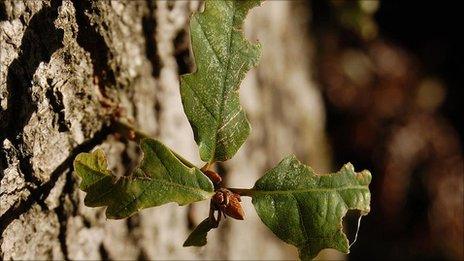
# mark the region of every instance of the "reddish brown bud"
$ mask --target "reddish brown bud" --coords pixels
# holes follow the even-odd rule
[[[221,211],[227,215],[235,219],[242,220],[243,220],[245,215],[243,210],[241,206],[239,197],[237,197],[233,196],[229,197],[229,204],[224,206],[221,206]]]
[[[213,203],[218,206],[224,203],[224,194],[220,192],[218,192],[214,194],[212,198]]]
[[[245,215],[240,203],[241,201],[240,196],[234,193],[227,189],[222,188],[217,190],[215,194],[212,198],[212,201],[216,209],[218,209],[226,215],[239,220],[243,220]]]

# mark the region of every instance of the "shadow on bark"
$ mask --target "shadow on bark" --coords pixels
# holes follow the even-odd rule
[[[79,27],[77,37],[78,44],[86,51],[90,54],[91,60],[93,67],[93,73],[97,80],[97,84],[101,93],[106,96],[105,86],[112,86],[116,85],[116,80],[113,69],[109,67],[110,51],[102,35],[98,33],[96,27],[92,25],[90,18],[86,15],[86,11],[89,12],[92,8],[92,2],[85,0],[71,0],[76,10],[76,21]]]
[[[8,20],[8,17],[6,11],[6,7],[4,2],[0,2],[0,22]]]
[[[0,115],[1,122],[6,123],[6,126],[0,126],[2,129],[0,136],[1,140],[9,139],[17,149],[21,151],[20,156],[20,168],[27,181],[39,185],[40,181],[34,177],[32,168],[28,154],[22,147],[23,143],[22,133],[24,128],[32,116],[33,112],[37,110],[37,103],[32,96],[32,86],[33,76],[41,62],[49,62],[51,57],[54,52],[63,46],[62,42],[64,31],[54,26],[54,22],[58,15],[58,8],[61,4],[61,0],[53,0],[50,6],[45,6],[32,17],[24,33],[19,50],[19,56],[10,64],[7,75],[7,89],[9,94],[7,110]],[[6,158],[6,155],[1,155],[2,158]]]
[[[37,191],[41,191],[51,190],[52,186],[47,186],[53,179],[43,185],[41,181],[34,176],[29,153],[24,147],[22,134],[33,113],[37,110],[37,101],[34,100],[32,90],[34,73],[42,62],[48,63],[53,53],[63,46],[62,42],[64,33],[63,30],[55,27],[54,22],[58,16],[58,8],[61,6],[62,0],[52,0],[50,6],[45,6],[31,18],[25,31],[19,49],[18,57],[12,61],[9,67],[7,75],[8,105],[7,110],[1,113],[0,117],[2,123],[0,134],[0,140],[9,139],[18,151],[19,167],[24,176],[26,182],[35,184],[38,188],[36,192],[31,190],[31,197],[24,201],[16,208],[12,208],[5,212],[1,218],[0,231],[4,230],[8,224],[30,208],[34,202],[39,202],[40,206],[44,206],[43,197]],[[2,149],[0,157],[2,159],[1,172],[8,166],[5,153]]]
[[[31,194],[26,200],[19,203],[17,207],[12,207],[5,212],[0,218],[0,231],[4,231],[11,222],[17,219],[23,214],[27,212],[35,203],[37,203],[47,209],[47,207],[44,201],[50,193],[51,190],[60,176],[67,170],[73,172],[72,163],[75,157],[80,153],[86,151],[91,151],[96,145],[101,144],[112,131],[111,126],[106,126],[94,135],[94,138],[87,141],[73,149],[70,153],[69,157],[58,166],[50,175],[50,180],[35,189],[31,189]]]

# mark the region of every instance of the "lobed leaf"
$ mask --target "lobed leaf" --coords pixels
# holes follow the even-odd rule
[[[128,217],[141,209],[162,205],[170,202],[174,202],[183,205],[210,198],[214,193],[214,188],[211,182],[198,168],[188,167],[171,151],[159,141],[151,139],[143,139],[140,144],[144,156],[142,161],[136,169],[129,176],[115,177],[107,168],[107,161],[103,151],[98,149],[91,153],[82,153],[77,156],[74,162],[74,170],[81,179],[80,188],[87,193],[84,202],[86,206],[92,207],[107,206],[106,217],[116,219]]]
[[[355,172],[353,166],[349,163],[343,166],[339,172],[326,175],[316,175],[312,169],[301,163],[293,156],[288,156],[256,182],[252,196],[252,202],[260,218],[282,241],[295,245],[299,250],[301,260],[313,259],[323,248],[333,248],[345,253],[349,253],[349,241],[343,232],[342,221],[348,210],[357,209],[364,215],[370,211],[370,192],[368,186],[371,180],[371,175],[369,171]]]
[[[199,224],[191,233],[186,240],[183,245],[184,247],[193,246],[198,246],[198,247],[206,245],[207,241],[207,233],[211,230],[218,227],[218,223],[208,217]]]
[[[206,162],[223,161],[231,158],[239,149],[250,133],[250,125],[240,104],[238,90],[240,84],[248,70],[257,65],[260,55],[260,45],[248,42],[243,36],[242,31],[243,21],[249,10],[260,4],[261,0],[207,0],[204,12],[194,14],[190,20],[190,28],[191,42],[196,65],[196,72],[182,76],[180,90],[184,110],[191,125],[199,148],[201,159]]]

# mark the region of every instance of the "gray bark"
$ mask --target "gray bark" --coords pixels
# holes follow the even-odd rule
[[[161,140],[187,159],[201,165],[191,129],[182,110],[179,93],[179,75],[192,69],[187,27],[189,14],[200,8],[200,1],[158,1],[20,0],[5,0],[0,5],[0,147],[0,203],[0,258],[6,259],[287,259],[296,257],[295,249],[281,242],[259,221],[248,198],[243,201],[247,217],[245,221],[226,220],[220,228],[210,234],[208,246],[201,248],[183,248],[182,244],[192,227],[207,215],[207,202],[195,204],[191,207],[179,207],[173,204],[145,210],[126,220],[106,220],[103,208],[88,208],[83,205],[83,193],[77,189],[78,182],[72,171],[72,161],[77,154],[100,145],[107,153],[110,166],[116,173],[123,174],[139,158],[134,144],[117,139],[105,125],[118,113],[130,119],[144,131]],[[324,134],[324,116],[321,98],[311,78],[311,43],[307,37],[302,3],[287,1],[270,1],[253,10],[246,24],[246,34],[252,40],[259,40],[264,47],[260,66],[250,72],[241,87],[241,98],[253,128],[252,135],[234,159],[218,166],[225,175],[226,182],[232,187],[251,187],[256,179],[288,153],[293,153],[319,171],[326,171],[329,165]]]

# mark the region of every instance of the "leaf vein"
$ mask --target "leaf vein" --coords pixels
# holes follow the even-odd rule
[[[223,68],[224,64],[222,60],[219,57],[217,50],[215,50],[213,46],[214,46],[211,42],[209,38],[204,30],[202,23],[200,19],[197,19],[199,26],[199,27],[201,30],[202,34],[208,43],[208,44],[212,51],[214,55],[214,56],[219,63],[221,68]]]
[[[232,6],[233,10],[230,28],[229,35],[229,44],[227,52],[228,56],[230,56],[230,53],[233,46],[232,42],[233,26],[235,22],[236,10],[237,10],[235,2],[232,2]],[[230,64],[232,59],[231,58],[227,60],[227,65],[222,84],[221,97],[224,98],[225,92],[225,85],[228,77],[228,73],[230,69]],[[225,102],[225,99],[221,99],[221,103],[219,109],[219,116],[221,117],[223,114]],[[216,130],[214,140],[216,140],[217,142],[219,125],[218,123]],[[217,146],[215,146],[212,154],[214,159],[216,152]]]
[[[364,186],[349,186],[351,187],[333,188],[316,188],[297,190],[286,190],[288,191],[280,190],[254,190],[253,193],[256,194],[287,194],[298,193],[319,192],[334,192],[348,190],[356,189],[357,190],[359,189],[368,191],[368,189]]]
[[[192,92],[199,102],[205,109],[213,118],[216,122],[217,120],[215,116],[210,110],[209,108],[200,97],[199,95],[194,88],[193,88],[188,84],[184,84],[184,86],[187,86]]]
[[[202,196],[204,196],[203,190],[199,188],[195,189],[194,188],[183,185],[164,179],[159,179],[155,180],[151,180],[149,181],[149,185],[139,193],[139,195],[135,197],[132,201],[124,205],[114,213],[118,213],[123,209],[127,209],[127,207],[140,199],[147,190],[149,188],[158,183],[159,184],[163,184],[167,186],[169,186],[178,187]],[[176,201],[174,201],[178,203],[180,202]]]
[[[225,123],[218,129],[218,132],[220,132],[238,116],[242,111],[242,107],[240,105],[240,107],[236,114],[235,114]]]
[[[306,229],[303,218],[303,214],[301,208],[300,203],[297,198],[294,194],[291,194],[295,201],[296,201],[298,213],[299,213],[300,225],[302,229],[303,233],[303,236],[305,240],[305,243],[308,242],[308,235],[306,231]]]

